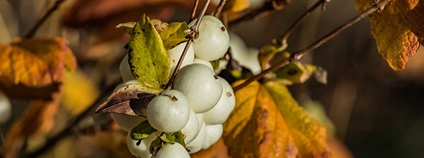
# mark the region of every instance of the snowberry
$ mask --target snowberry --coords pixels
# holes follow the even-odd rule
[[[131,132],[128,133],[127,138],[127,146],[132,155],[137,156],[135,157],[150,158],[152,154],[150,154],[149,150],[150,144],[162,133],[158,131],[149,135],[146,139],[138,140],[133,140],[130,135]]]
[[[135,78],[132,73],[131,70],[129,63],[128,55],[126,55],[122,60],[119,67],[119,70],[121,74],[122,78],[124,82],[131,80],[135,80]]]
[[[190,114],[189,119],[187,123],[181,130],[182,133],[186,136],[184,140],[185,144],[190,143],[198,134],[200,130],[199,122],[197,117],[194,111],[190,110]]]
[[[157,96],[147,105],[146,112],[147,119],[151,126],[156,129],[167,133],[171,133],[176,132],[182,129],[187,123],[189,119],[190,114],[190,110],[188,106],[188,103],[184,94],[176,90],[164,90]]]
[[[222,136],[223,130],[223,126],[222,124],[219,124],[215,125],[206,125],[206,140],[203,146],[202,145],[202,149],[207,149],[212,145],[216,143],[220,138]]]
[[[190,108],[197,113],[202,113],[212,109],[219,100],[221,96],[222,92],[222,86],[218,79],[214,77],[214,72],[206,66],[202,64],[192,64],[186,66],[182,68],[176,76],[173,84],[173,88],[177,90],[182,92],[186,97],[189,104]]]
[[[205,15],[199,25],[199,35],[197,39],[195,39],[193,44],[195,56],[202,59],[209,61],[217,60],[224,55],[227,51],[229,47],[229,36],[227,30],[221,21],[215,17],[210,15]],[[196,23],[197,19],[190,22],[188,26],[191,27]]]
[[[206,125],[203,121],[202,126],[199,132],[199,133],[194,140],[187,144],[186,143],[186,148],[188,149],[190,154],[196,153],[197,152],[201,150],[206,140],[207,135],[206,130]]]
[[[250,48],[252,49],[247,48],[247,47],[242,39],[237,35],[233,33],[230,33],[230,40],[231,54],[234,60],[238,62],[241,66],[245,67],[250,70],[253,74],[259,74],[261,70],[260,64],[257,55],[258,57],[259,50]]]
[[[169,56],[171,65],[170,66],[170,73],[173,73],[178,62],[182,54],[187,43],[188,42],[184,42],[171,49],[167,51]],[[186,54],[182,63],[181,67],[183,67],[187,65],[192,63],[194,58],[194,52],[193,47],[191,44]]]
[[[131,130],[142,122],[146,120],[146,118],[145,117],[137,116],[132,116],[121,114],[114,113],[110,113],[111,118],[115,121],[120,128],[126,131],[131,131]]]
[[[7,96],[1,91],[0,92],[0,125],[6,123],[9,119],[11,117],[12,109],[11,104]]]
[[[204,113],[203,114],[203,118],[206,124],[210,125],[221,124],[225,122],[233,109],[235,105],[235,102],[231,100],[235,97],[234,96],[233,91],[230,86],[230,89],[223,88],[223,92],[220,99],[216,105],[210,110]],[[219,77],[220,82],[224,82],[223,85],[224,88],[224,84],[228,84],[229,85],[227,81],[223,78]]]
[[[213,66],[212,65],[209,61],[198,58],[194,58],[193,63],[194,64],[195,63],[202,64],[207,66],[211,69],[213,70]]]
[[[172,143],[167,143],[157,152],[155,156],[151,157],[154,158],[190,158],[190,156],[186,149],[180,144],[179,143],[175,143],[171,144]]]

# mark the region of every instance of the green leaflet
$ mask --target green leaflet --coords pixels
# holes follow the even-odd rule
[[[149,18],[144,14],[135,25],[131,33],[130,32],[131,37],[129,43],[129,62],[132,72],[136,79],[144,85],[148,87],[155,88],[162,88],[168,82],[169,78],[170,64],[169,57],[159,34],[155,29]]]
[[[303,64],[299,62],[292,62],[275,71],[274,72],[278,82],[279,82],[286,85],[296,84],[305,82],[306,80],[313,76],[317,81],[326,84],[327,80],[327,71],[320,67],[314,65],[304,64]]]
[[[187,32],[189,29],[186,22],[173,22],[169,24],[168,24],[166,28],[162,31],[159,33],[163,41],[165,47],[167,51],[168,50],[173,48],[179,44],[187,41],[188,39],[186,38],[187,34]]]
[[[148,122],[149,121],[145,120],[131,130],[131,134],[130,135],[132,139],[137,140],[145,139],[146,138],[151,134],[157,130],[152,127],[151,126]]]

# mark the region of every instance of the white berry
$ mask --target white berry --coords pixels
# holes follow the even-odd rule
[[[190,158],[190,156],[186,149],[180,144],[178,143],[173,143],[175,144],[166,143],[156,154],[156,156],[151,157],[154,158]]]
[[[4,124],[5,123],[10,119],[12,111],[12,109],[10,101],[6,95],[1,91],[0,92],[0,125]]]
[[[127,146],[132,155],[139,157],[146,158],[150,158],[152,154],[150,154],[149,150],[150,144],[162,133],[158,131],[157,131],[148,136],[146,139],[138,140],[133,140],[130,135],[130,132],[128,133],[127,138]]]
[[[217,60],[224,55],[227,51],[229,47],[229,36],[227,30],[221,21],[215,17],[210,15],[207,15],[203,17],[199,27],[199,35],[197,39],[195,39],[193,44],[195,56],[202,59],[209,61]],[[197,19],[190,22],[188,26],[191,27],[196,23]]]
[[[190,154],[196,153],[197,152],[201,150],[206,140],[207,135],[206,130],[206,125],[203,121],[202,126],[199,132],[199,133],[195,139],[191,142],[187,144],[186,143],[186,148],[188,149]]]
[[[219,124],[215,125],[206,125],[206,140],[203,146],[202,145],[202,149],[207,149],[212,145],[216,143],[220,138],[222,136],[223,130],[223,126],[222,124]]]
[[[187,144],[191,142],[198,134],[200,130],[199,122],[197,117],[194,111],[190,110],[190,115],[189,120],[185,126],[181,129],[181,132],[185,135],[185,139],[184,140],[185,144]]]
[[[120,128],[126,131],[131,131],[131,130],[142,122],[146,120],[146,118],[145,117],[137,116],[132,116],[121,114],[114,113],[110,113],[111,118],[115,121]]]
[[[149,103],[146,109],[146,113],[147,119],[150,125],[157,130],[162,131],[167,133],[171,133],[176,132],[180,130],[187,124],[190,114],[190,110],[188,106],[188,103],[185,96],[180,92],[176,90],[164,90]]]
[[[176,76],[173,84],[173,88],[182,92],[186,97],[189,104],[190,108],[197,113],[202,113],[212,109],[219,100],[221,96],[222,92],[222,86],[218,79],[214,77],[214,72],[206,66],[201,64],[192,64],[186,66],[182,68]]]
[[[132,73],[131,70],[129,63],[128,55],[126,55],[122,60],[119,67],[119,70],[121,74],[121,76],[124,82],[131,80],[135,80],[135,78]]]
[[[212,65],[209,61],[198,58],[194,58],[193,63],[193,64],[196,63],[205,65],[211,69],[212,70],[214,70]]]
[[[170,66],[170,71],[171,75],[173,73],[178,62],[182,54],[187,43],[188,42],[184,42],[167,51],[169,56],[171,65]],[[181,68],[187,65],[192,63],[194,59],[194,54],[193,45],[190,45],[190,46],[186,54],[182,63]]]
[[[204,113],[203,114],[203,118],[206,124],[210,125],[221,124],[225,122],[233,109],[235,105],[235,100],[234,93],[231,87],[227,87],[229,86],[228,82],[224,79],[220,77],[219,76],[219,81],[222,83],[223,87],[223,92],[220,99],[216,105],[210,110]]]

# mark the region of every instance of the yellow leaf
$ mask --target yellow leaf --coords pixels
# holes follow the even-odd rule
[[[96,100],[99,95],[99,90],[91,80],[81,72],[79,71],[75,71],[77,72],[73,72],[65,73],[65,78],[64,80],[62,92],[63,92],[63,97],[61,101],[62,105],[73,115],[77,115],[79,114],[87,108]]]
[[[424,21],[422,20],[424,17],[424,1],[414,0],[393,0],[385,6],[384,10],[380,13],[373,14],[370,16],[371,32],[376,41],[378,51],[388,63],[393,70],[397,71],[401,71],[405,69],[405,66],[408,62],[408,56],[414,56],[420,44],[419,43],[423,44],[424,40]],[[371,7],[374,0],[355,0],[357,11],[362,12]]]
[[[236,107],[226,123],[224,123],[224,140],[228,147],[229,155],[233,157],[303,157],[307,158],[312,157],[330,157],[331,155],[326,143],[326,137],[325,128],[307,114],[297,103],[292,97],[286,87],[274,81],[269,81],[262,85],[257,82],[252,83],[235,93],[236,97]],[[237,81],[234,85],[241,83]]]
[[[7,82],[3,84],[23,84],[28,87],[43,86],[52,83],[59,83],[63,80],[65,69],[70,70],[74,70],[76,67],[76,62],[71,50],[65,45],[67,44],[65,40],[60,38],[32,38],[30,39],[16,39],[9,45],[0,45],[0,56],[2,60],[0,64],[0,77],[2,82]]]
[[[223,12],[240,12],[248,8],[249,8],[250,4],[250,1],[248,0],[227,0],[222,11]]]

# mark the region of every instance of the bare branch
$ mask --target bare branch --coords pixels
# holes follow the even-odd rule
[[[338,34],[342,31],[359,21],[364,18],[367,17],[373,13],[378,11],[379,13],[384,7],[384,6],[388,4],[391,0],[382,0],[377,3],[377,2],[370,8],[357,16],[346,23],[342,25],[330,33],[318,40],[314,43],[303,49],[299,51],[292,53],[290,57],[283,60],[263,71],[261,73],[250,78],[234,88],[234,91],[240,90],[242,88],[257,80],[261,79],[263,77],[267,74],[276,70],[291,62],[298,60],[304,55],[320,46]]]

